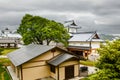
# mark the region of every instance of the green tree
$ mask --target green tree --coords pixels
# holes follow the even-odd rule
[[[21,22],[20,26],[17,31],[18,33],[22,35],[24,43],[27,44],[34,43],[39,44],[43,44],[43,41],[47,41],[46,42],[48,46],[51,41],[57,42],[60,42],[66,45],[67,45],[67,40],[69,39],[69,35],[67,31],[61,23],[56,22],[52,20],[49,20],[45,18],[43,18],[39,16],[33,16],[29,14],[26,14],[23,18]]]
[[[100,53],[100,57],[96,64],[96,67],[100,69],[99,70],[96,74],[93,75],[88,79],[93,80],[120,80],[120,40],[118,40],[111,42],[107,42],[107,44],[106,45],[102,45],[102,47],[97,51]]]

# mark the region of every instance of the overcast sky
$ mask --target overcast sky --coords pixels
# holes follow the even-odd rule
[[[18,28],[20,23],[23,16],[28,13],[29,14],[41,16],[49,19],[57,21],[63,23],[68,20],[75,20],[76,24],[77,24],[82,27],[81,31],[85,30],[86,31],[91,30],[89,31],[96,30],[100,33],[115,34],[120,34],[120,0],[0,0],[0,29],[3,29],[7,27],[11,29],[16,29]]]

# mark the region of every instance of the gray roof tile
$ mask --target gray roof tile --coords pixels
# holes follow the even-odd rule
[[[47,51],[52,49],[56,47],[55,46],[51,46],[41,45],[33,44],[29,44],[31,45],[26,46],[15,51],[8,54],[7,56],[12,62],[15,66],[18,66],[36,57],[43,53],[47,52]]]
[[[90,41],[91,40],[93,35],[95,34],[93,33],[80,33],[82,34],[78,33],[80,34],[73,34],[73,37],[68,40],[71,41]]]
[[[57,56],[54,58],[48,61],[48,63],[52,65],[57,66],[63,62],[73,57],[76,57],[70,54],[64,53],[62,54],[61,54],[58,56]]]

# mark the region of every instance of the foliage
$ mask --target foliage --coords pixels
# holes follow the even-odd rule
[[[0,48],[0,55],[2,55],[2,51],[4,50]]]
[[[0,58],[0,80],[2,80],[2,76],[4,78],[4,80],[11,80],[9,75],[6,70],[5,67],[2,66],[6,66],[9,65],[10,61],[8,59],[4,58]],[[3,74],[4,75],[2,75],[2,74]]]
[[[8,71],[5,71],[4,76],[4,80],[11,80],[10,75],[6,72]]]
[[[93,75],[88,79],[93,80],[120,80],[120,40],[118,40],[111,42],[107,41],[106,44],[107,45],[102,45],[102,46],[98,51],[100,54],[100,58],[96,64],[96,67],[100,69],[96,74]]]
[[[95,66],[95,62],[87,60],[86,61],[82,60],[80,60],[80,64],[90,66]]]
[[[60,42],[66,45],[67,43],[68,38],[69,40],[69,33],[68,35],[67,31],[61,23],[56,22],[52,20],[49,20],[45,18],[43,18],[39,16],[33,16],[29,14],[26,14],[23,18],[20,25],[19,30],[18,28],[17,32],[22,35],[24,43],[27,44],[34,43],[39,44],[43,44],[43,41],[46,41],[48,46],[51,41]]]
[[[2,66],[8,66],[10,63],[9,59],[5,58],[0,58],[0,80],[11,80],[9,75],[6,70],[5,67]],[[7,49],[0,48],[2,56],[4,53],[4,55],[8,53],[14,51],[12,50],[17,50],[15,49],[9,49],[5,48]]]
[[[1,54],[4,55],[5,55],[19,48],[1,48],[2,50]]]

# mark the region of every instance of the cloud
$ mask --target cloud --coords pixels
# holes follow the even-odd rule
[[[0,28],[3,29],[3,27],[8,27],[12,29],[15,29],[20,26],[19,25],[23,16],[27,13],[34,15],[42,16],[43,17],[57,21],[64,23],[64,21],[74,19],[78,25],[82,26],[81,32],[83,30],[96,30],[103,33],[114,33],[118,34],[120,29],[120,22],[119,24],[120,18],[120,1],[118,0],[28,0],[30,1],[24,0],[0,0],[0,11],[1,15],[0,16],[0,22],[1,26]]]

